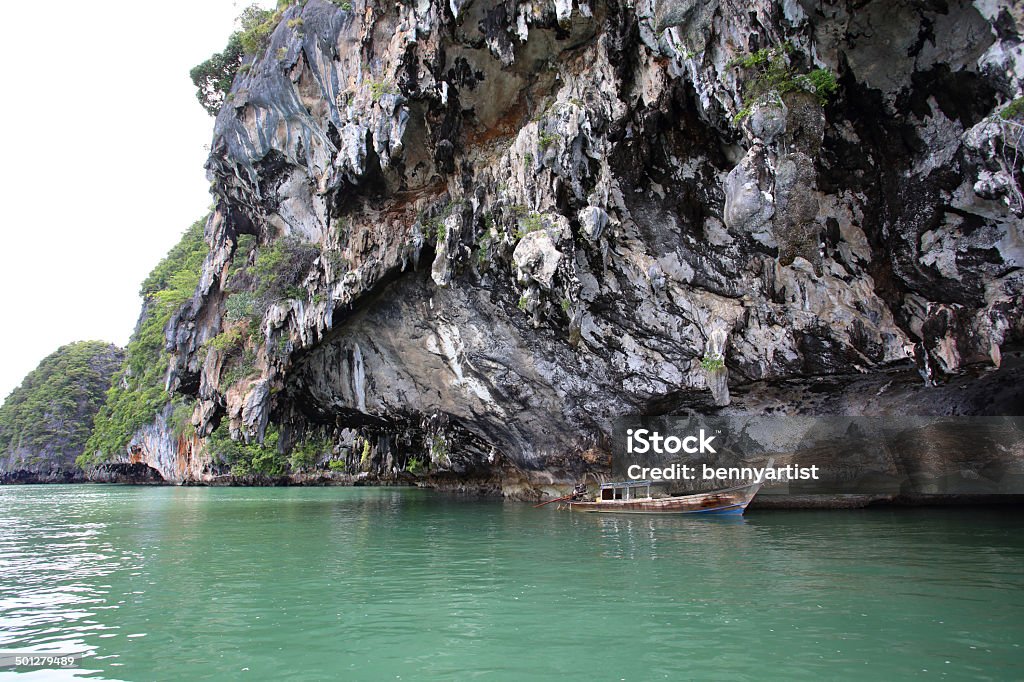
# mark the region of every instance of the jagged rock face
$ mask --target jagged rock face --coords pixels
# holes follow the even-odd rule
[[[1012,203],[1021,170],[1006,160],[1015,127],[997,121],[996,110],[1022,92],[1022,12],[1010,2],[783,2],[484,2],[353,3],[351,11],[317,0],[287,9],[266,50],[237,79],[217,122],[208,168],[218,206],[206,229],[211,249],[197,293],[168,330],[174,357],[170,384],[200,399],[196,422],[202,435],[223,417],[241,434],[256,438],[271,419],[302,431],[309,423],[405,434],[442,432],[457,444],[434,464],[467,469],[500,460],[521,468],[573,471],[583,451],[601,447],[616,416],[691,408],[719,410],[739,387],[837,377],[915,367],[926,382],[941,382],[979,363],[999,366],[1002,350],[1024,340],[1023,208]],[[322,254],[303,283],[309,297],[279,302],[263,316],[259,378],[229,387],[220,382],[222,358],[199,349],[223,328],[226,269],[241,234],[256,234],[261,245],[290,234],[321,245]],[[826,106],[799,94],[760,104],[739,124],[746,75],[733,59],[788,40],[794,65],[838,72],[840,91]],[[701,360],[720,357],[726,366],[708,370]]]
[[[195,434],[177,433],[172,423],[173,405],[167,404],[156,416],[153,422],[135,432],[128,447],[128,462],[119,462],[118,465],[145,465],[159,475],[154,476],[157,480],[180,481],[197,481],[208,480],[218,473],[208,458],[200,455],[200,444]],[[89,472],[92,479],[103,481],[104,469]],[[145,478],[151,475],[139,470],[137,474]],[[120,471],[115,467],[104,470],[108,473]]]

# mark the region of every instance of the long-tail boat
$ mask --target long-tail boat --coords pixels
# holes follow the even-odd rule
[[[742,515],[764,482],[757,481],[723,489],[681,496],[653,496],[651,492],[652,481],[630,481],[601,484],[597,499],[586,499],[586,495],[579,488],[563,506],[571,511],[584,512],[648,513],[665,514],[695,514]]]

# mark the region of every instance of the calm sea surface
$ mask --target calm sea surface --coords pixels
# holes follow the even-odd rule
[[[641,680],[1020,679],[1024,677],[1024,517],[1020,512],[973,510],[751,512],[739,520],[572,514],[523,504],[459,499],[414,489],[324,488],[228,489],[79,486],[0,487],[0,648],[75,651],[87,654],[78,671],[0,672],[0,679],[240,680]]]

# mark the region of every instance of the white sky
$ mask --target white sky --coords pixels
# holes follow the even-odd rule
[[[203,166],[214,123],[198,103],[187,72],[225,45],[235,18],[251,0],[178,0],[168,3],[110,0],[101,3],[55,0],[46,4],[19,2],[4,6],[4,37],[0,44],[0,63],[4,63],[4,103],[0,108],[0,130],[4,130],[3,162],[0,166],[0,320],[0,400],[4,399],[43,358],[69,341],[96,339],[126,345],[141,307],[137,292],[142,280],[190,224],[204,215],[211,202]]]

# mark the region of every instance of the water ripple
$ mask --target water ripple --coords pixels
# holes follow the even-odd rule
[[[766,670],[783,671],[785,679],[899,678],[926,674],[1007,680],[1024,666],[1024,581],[1020,515],[961,511],[755,513],[734,521],[568,514],[516,504],[452,499],[416,490],[358,489],[215,489],[42,486],[0,489],[0,647],[62,649],[86,653],[85,670],[54,672],[44,679],[271,679],[666,679],[722,677],[760,681]]]

